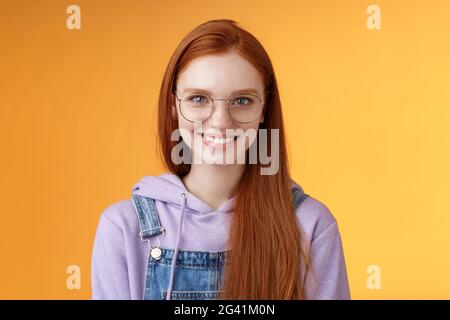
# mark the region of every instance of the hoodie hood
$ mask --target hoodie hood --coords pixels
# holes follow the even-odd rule
[[[215,212],[229,213],[233,212],[236,196],[226,201],[216,210],[212,208],[187,190],[182,180],[176,175],[171,173],[167,173],[159,176],[145,176],[137,183],[132,187],[132,193],[142,196],[147,197],[175,206],[181,206],[181,202],[180,198],[183,193],[186,195],[186,202],[185,211],[195,214],[205,214]]]
[[[236,196],[223,203],[219,208],[215,210],[187,190],[182,180],[176,175],[171,173],[168,173],[157,176],[145,176],[133,186],[131,193],[147,197],[176,206],[181,206],[180,196],[183,192],[186,196],[186,204],[185,211],[196,214],[205,214],[214,212],[231,213],[234,208]],[[302,193],[303,191],[302,187],[294,181],[292,180],[292,188],[299,189]]]

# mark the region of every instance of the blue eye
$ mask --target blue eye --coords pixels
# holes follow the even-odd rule
[[[200,95],[196,95],[198,96],[193,96],[189,99],[192,101],[197,103],[201,103],[205,102],[204,99],[205,101],[205,97]],[[199,98],[201,99],[196,99]]]
[[[232,104],[237,104],[235,105],[242,106],[251,105],[253,102],[252,98],[248,97],[247,97],[241,96],[243,97],[237,97],[232,100]]]

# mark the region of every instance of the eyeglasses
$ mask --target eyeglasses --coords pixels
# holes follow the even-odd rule
[[[242,123],[249,123],[255,121],[260,115],[263,108],[264,101],[259,98],[258,96],[250,94],[238,94],[228,99],[216,98],[212,99],[209,95],[202,93],[197,93],[193,92],[185,95],[180,99],[177,95],[175,95],[180,104],[180,112],[186,120],[192,122],[203,121],[209,118],[215,109],[215,101],[220,100],[226,101],[227,105],[227,109],[231,117],[236,121]]]

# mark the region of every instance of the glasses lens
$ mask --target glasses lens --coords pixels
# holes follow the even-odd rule
[[[261,110],[262,104],[258,97],[251,95],[240,95],[230,99],[229,110],[230,114],[236,121],[243,122],[250,122],[256,120],[260,114]]]
[[[188,94],[182,98],[180,108],[182,113],[185,118],[191,121],[202,121],[208,118],[211,112],[212,108],[212,102],[211,98],[205,95],[199,94]]]

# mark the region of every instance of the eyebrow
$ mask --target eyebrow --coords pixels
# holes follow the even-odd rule
[[[257,90],[252,88],[243,88],[245,89],[240,89],[232,91],[230,95],[240,94],[247,93],[254,94],[258,96],[259,94]],[[212,92],[208,90],[204,89],[196,88],[187,88],[184,90],[184,94],[186,92],[200,92],[212,95]]]

